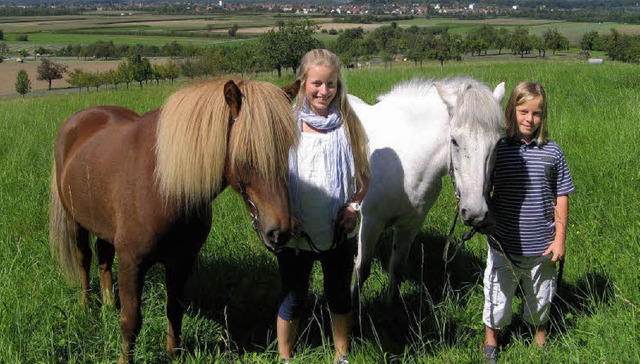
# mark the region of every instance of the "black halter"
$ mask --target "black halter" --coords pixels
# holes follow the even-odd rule
[[[453,184],[456,201],[454,216],[445,245],[442,258],[445,264],[445,268],[455,257],[458,252],[465,242],[471,239],[477,231],[475,227],[465,233],[462,238],[457,241],[452,255],[449,258],[449,247],[454,238],[453,236],[455,228],[459,215],[459,209],[460,193],[455,179],[452,152],[450,149],[449,167],[448,171],[451,180]]]
[[[257,234],[258,232],[260,215],[259,210],[255,204],[250,198],[246,190],[245,185],[242,180],[242,179],[238,174],[238,180],[237,184],[238,186],[238,190],[246,204],[249,206],[249,213],[251,217],[252,221],[252,226],[254,230]]]
[[[240,174],[238,172],[237,164],[235,167],[237,176],[237,181],[238,191],[249,208],[248,210],[252,220],[252,226],[254,230],[263,241],[258,230],[259,226],[260,214],[259,210],[255,204],[251,199],[248,194],[244,183]],[[229,123],[230,127],[228,131],[227,139],[228,141],[231,133],[231,128],[235,123],[237,119],[230,114],[229,117]],[[273,249],[265,242],[265,245],[271,250]]]

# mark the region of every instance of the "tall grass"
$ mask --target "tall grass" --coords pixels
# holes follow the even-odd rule
[[[551,136],[565,151],[577,188],[571,199],[565,282],[553,320],[549,345],[542,351],[531,346],[529,329],[516,315],[509,343],[502,354],[508,362],[638,362],[640,358],[640,275],[636,272],[640,262],[639,164],[640,71],[637,66],[618,64],[591,65],[570,61],[519,61],[449,63],[443,69],[431,62],[423,67],[394,64],[391,69],[345,70],[350,92],[370,102],[397,82],[414,77],[438,78],[459,75],[471,75],[493,86],[505,80],[508,90],[524,78],[542,82],[547,89]],[[51,259],[47,242],[48,185],[53,141],[59,124],[74,112],[90,105],[118,104],[144,112],[158,107],[175,88],[150,86],[143,89],[94,92],[0,101],[0,282],[0,362],[114,363],[120,351],[119,311],[101,306],[96,279],[92,285],[94,303],[84,310],[78,306],[79,288],[67,286],[61,272]],[[365,284],[361,319],[354,331],[352,358],[355,363],[417,362],[479,362],[483,330],[481,315],[483,299],[481,277],[486,251],[485,240],[476,235],[445,270],[441,261],[442,245],[453,215],[454,196],[449,182],[414,244],[402,289],[402,299],[398,307],[387,307],[382,297],[388,281],[389,233],[382,238],[371,278]],[[277,359],[274,324],[279,292],[276,261],[260,244],[236,195],[227,191],[213,205],[213,228],[188,285],[187,304],[189,309],[184,322],[184,352],[180,361],[191,363],[230,362],[274,363]],[[166,362],[164,343],[166,327],[162,268],[156,267],[147,276],[143,298],[143,327],[135,357],[140,362]],[[328,363],[332,357],[327,313],[322,293],[321,276],[316,269],[304,329],[296,349],[300,362]],[[282,85],[293,78],[287,73],[283,79],[267,78]]]

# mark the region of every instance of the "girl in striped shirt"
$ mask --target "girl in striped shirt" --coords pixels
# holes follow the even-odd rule
[[[543,87],[538,83],[526,81],[516,86],[511,95],[506,108],[506,137],[499,141],[494,172],[492,201],[496,216],[496,229],[489,237],[487,265],[484,276],[484,291],[485,299],[483,317],[485,328],[485,338],[483,356],[486,362],[497,362],[498,346],[498,335],[511,321],[511,306],[516,289],[520,287],[524,297],[523,319],[535,327],[534,341],[539,347],[545,344],[551,301],[555,292],[557,276],[555,266],[556,262],[564,257],[566,229],[568,214],[568,195],[575,190],[563,152],[557,144],[549,140],[546,125],[547,101]]]

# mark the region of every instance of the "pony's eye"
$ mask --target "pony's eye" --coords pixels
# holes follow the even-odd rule
[[[456,139],[452,138],[451,141],[451,143],[454,145],[452,146],[458,147],[458,141],[457,143]]]

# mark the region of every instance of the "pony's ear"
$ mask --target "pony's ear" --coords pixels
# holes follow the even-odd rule
[[[230,109],[230,113],[233,119],[235,119],[238,117],[242,104],[242,95],[240,90],[237,85],[232,81],[234,80],[229,80],[224,86],[224,94],[225,100]]]
[[[301,83],[302,82],[298,79],[291,84],[286,86],[282,87],[282,89],[285,93],[291,102],[296,96],[300,88]]]
[[[498,85],[497,85],[493,92],[494,97],[497,101],[498,103],[502,102],[503,99],[505,95],[505,82],[502,82]]]
[[[447,106],[448,111],[451,116],[456,106],[458,96],[458,92],[453,92],[439,83],[434,84],[434,85],[438,94]]]

